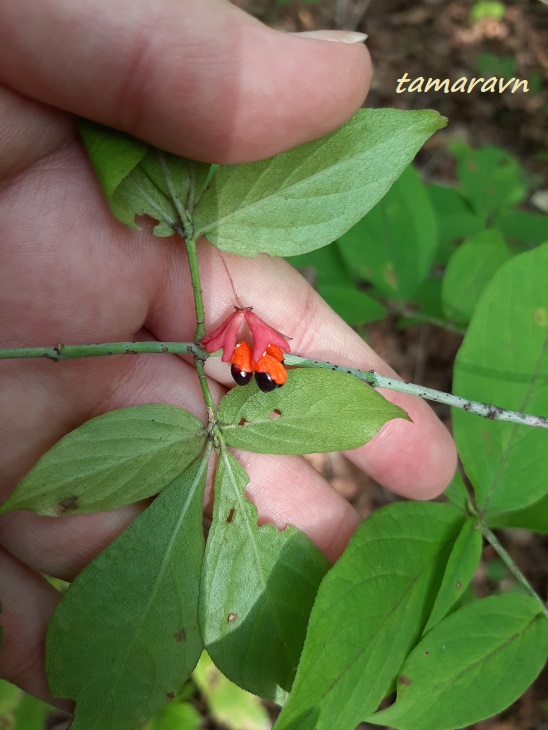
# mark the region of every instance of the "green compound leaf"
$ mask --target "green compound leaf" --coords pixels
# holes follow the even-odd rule
[[[273,454],[299,454],[354,449],[369,441],[385,423],[394,418],[408,418],[405,412],[385,399],[368,385],[349,375],[318,369],[297,369],[289,372],[286,385],[270,393],[262,393],[254,383],[233,389],[222,399],[218,412],[219,424],[229,446],[253,452]]]
[[[153,230],[156,236],[172,236],[176,227],[181,227],[187,211],[190,216],[205,187],[211,166],[206,164],[188,160],[159,150],[120,132],[87,121],[80,124],[80,133],[113,215],[123,223],[134,229],[138,228],[135,222],[135,215],[147,215],[160,222]]]
[[[101,554],[72,583],[55,612],[49,626],[46,643],[46,665],[50,689],[54,696],[76,700],[76,709],[72,729],[106,728],[120,730],[135,730],[178,692],[196,664],[203,648],[198,625],[198,595],[204,544],[202,521],[203,495],[208,460],[207,456],[198,461],[180,476]]]
[[[57,516],[65,514],[94,512],[116,508],[157,494],[168,485],[192,463],[203,450],[206,442],[205,428],[200,421],[183,409],[167,405],[143,405],[112,411],[92,419],[68,434],[40,458],[34,467],[19,483],[13,493],[0,508],[0,514],[17,509],[26,509],[42,515]]]
[[[326,576],[319,590],[310,619],[308,632],[293,689],[276,725],[277,730],[327,730],[353,728],[376,709],[381,701],[390,691],[403,661],[419,639],[441,582],[449,556],[463,523],[462,515],[448,504],[395,503],[374,513],[358,529],[344,554]]]
[[[483,231],[473,236],[457,248],[449,261],[443,278],[442,293],[442,301],[446,317],[451,320],[466,323],[470,321],[476,306],[485,288],[498,269],[511,258],[510,252],[499,231],[495,229]]]
[[[338,240],[339,250],[350,271],[375,285],[385,296],[404,300],[412,298],[418,287],[425,279],[432,265],[437,247],[436,220],[426,187],[413,167],[409,166],[377,205],[361,220]]]
[[[249,479],[245,471],[229,453],[222,451],[217,468],[213,522],[209,533],[204,561],[200,602],[200,620],[204,642],[211,658],[219,669],[235,684],[266,699],[281,702],[290,688],[303,644],[310,611],[319,585],[329,566],[328,562],[307,536],[290,526],[281,531],[271,524],[258,525],[257,509],[245,498],[244,491]]]
[[[370,109],[360,111],[342,128],[320,139],[266,160],[238,166],[223,166],[216,173],[195,211],[195,231],[219,248],[243,256],[253,256],[263,253],[286,256],[299,254],[327,245],[345,232],[379,201],[413,158],[425,141],[447,122],[434,111],[402,111],[391,109]]]
[[[548,619],[542,613],[542,605],[535,599],[527,595],[509,594],[494,596],[469,604],[448,617],[422,639],[403,664],[398,681],[398,696],[394,705],[368,719],[372,723],[404,730],[451,730],[470,726],[503,710],[523,694],[541,671],[548,655]]]
[[[464,397],[521,412],[548,416],[548,243],[539,248],[513,258],[499,269],[486,289],[477,307],[466,336],[456,358],[454,377],[454,391]],[[461,410],[453,410],[453,432],[464,468],[472,483],[479,508],[485,511],[488,524],[501,513],[525,509],[542,499],[548,494],[548,430],[480,419]]]

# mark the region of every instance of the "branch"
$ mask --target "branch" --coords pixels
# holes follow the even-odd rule
[[[187,354],[191,355],[202,354],[207,357],[207,353],[193,343],[185,342],[117,342],[115,343],[72,345],[58,344],[51,347],[36,347],[0,349],[0,359],[14,359],[45,358],[55,361],[112,355],[143,354]]]
[[[515,578],[524,588],[530,595],[540,602],[544,614],[548,619],[548,608],[525,577],[521,571],[504,548],[494,533],[482,522],[481,525],[483,534],[486,540],[490,543],[506,566]]]
[[[333,363],[312,360],[296,356],[285,356],[286,364],[301,367],[316,367],[323,368],[352,375],[370,384],[374,387],[410,394],[425,399],[445,404],[494,421],[504,421],[541,428],[548,428],[548,418],[543,416],[536,416],[507,410],[495,405],[481,403],[450,394],[382,375],[373,370],[365,371],[331,364]]]
[[[292,355],[286,355],[285,364],[299,367],[316,367],[349,374],[375,387],[405,393],[448,405],[494,421],[505,421],[533,427],[548,429],[548,417],[531,415],[507,410],[495,405],[480,403],[447,393],[382,375],[373,370],[365,371]],[[203,361],[209,357],[218,355],[220,353],[207,353],[197,344],[186,342],[119,342],[114,343],[79,345],[69,345],[59,344],[52,347],[43,347],[0,349],[0,360],[8,359],[44,358],[56,361],[106,355],[153,353],[162,354],[192,355]]]

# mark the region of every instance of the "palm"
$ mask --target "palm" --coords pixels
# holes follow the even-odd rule
[[[0,268],[0,347],[153,339],[191,341],[196,323],[183,249],[173,239],[155,239],[146,227],[139,233],[124,228],[111,217],[70,119],[6,89],[0,90],[0,217],[3,227]],[[65,434],[88,419],[111,409],[156,401],[182,406],[202,419],[206,416],[194,368],[182,358],[166,355],[131,355],[62,362],[32,361],[2,362],[0,391],[1,499],[4,499],[43,453]],[[55,519],[17,512],[1,518],[3,552],[0,552],[4,637],[0,674],[43,697],[49,697],[42,668],[43,633],[59,596],[38,574],[44,572],[70,580],[126,526],[143,507],[137,504],[113,512]],[[342,122],[358,105],[367,87],[370,70],[358,49],[312,40],[302,46],[280,34],[285,59],[295,43],[295,63],[321,76],[324,90],[331,87],[328,109],[320,96],[320,85],[305,80],[301,89],[293,82],[294,103],[287,99],[286,119],[281,125],[264,113],[262,118],[244,119],[237,139],[233,128],[193,136],[194,149],[177,148],[175,125],[178,108],[136,124],[136,133],[178,153],[207,159],[213,134],[221,162],[265,156],[320,134]],[[336,317],[285,261],[226,257],[234,283],[243,304],[253,306],[274,327],[291,336],[293,352],[364,368],[388,369],[360,339]],[[248,493],[262,516],[280,526],[291,523],[303,529],[333,560],[339,555],[359,520],[353,509],[301,458],[242,454],[240,459],[251,478]],[[454,450],[448,436],[423,402],[394,394],[391,397],[410,412],[414,423],[394,422],[350,457],[385,485],[406,495],[428,497],[441,491],[454,467]],[[199,251],[208,327],[216,326],[231,309],[235,299],[219,253],[204,242]],[[67,98],[66,107],[117,124],[120,109],[105,105],[100,79],[93,76],[89,93],[71,102],[71,57],[56,78],[51,103]],[[4,10],[2,53],[12,53],[13,87],[44,98],[47,94],[21,71],[24,45],[18,47],[9,23],[17,20],[17,4]],[[213,397],[220,398],[230,380],[228,367],[208,362]],[[136,108],[147,101],[148,90],[139,88]],[[323,117],[309,113],[311,100],[325,112]],[[242,105],[260,117],[264,105]],[[230,90],[220,90],[216,102],[222,106]],[[350,82],[346,63],[360,69]],[[187,3],[193,12],[203,13],[201,3]],[[313,54],[314,64],[302,64],[300,58]],[[164,93],[163,103],[167,105],[178,95]],[[193,120],[191,109],[185,122],[188,129]],[[272,73],[289,73],[291,64]],[[251,83],[244,93],[258,93]],[[270,477],[275,459],[276,483]]]

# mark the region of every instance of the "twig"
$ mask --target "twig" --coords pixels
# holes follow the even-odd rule
[[[504,548],[494,533],[482,522],[482,532],[486,540],[490,543],[501,559],[515,578],[524,588],[527,592],[539,601],[542,607],[544,615],[548,618],[548,606],[544,605],[542,600],[531,585],[518,567]]]
[[[327,362],[317,361],[295,356],[286,356],[285,361],[288,365],[295,365],[299,367],[319,367],[352,375],[371,384],[372,386],[418,396],[424,399],[445,404],[494,421],[504,421],[542,428],[548,428],[548,417],[532,415],[507,410],[495,405],[487,404],[469,400],[458,396],[382,375],[373,370],[363,371],[353,368],[348,368]]]
[[[292,355],[286,355],[285,364],[299,367],[313,367],[326,369],[351,375],[375,387],[405,393],[448,405],[494,421],[505,421],[533,427],[548,429],[548,417],[532,415],[507,410],[495,405],[468,400],[462,397],[381,375],[373,370],[365,371]],[[198,344],[186,342],[120,342],[114,343],[79,345],[69,345],[59,344],[52,347],[40,347],[0,349],[0,359],[15,359],[44,358],[56,361],[108,355],[156,353],[161,354],[185,354],[192,355],[203,363],[206,359],[220,353],[207,353]]]

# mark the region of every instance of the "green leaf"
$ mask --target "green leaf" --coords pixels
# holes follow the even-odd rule
[[[211,166],[172,155],[150,146],[123,133],[86,121],[80,124],[81,136],[112,212],[117,219],[132,228],[139,228],[135,223],[135,215],[147,215],[159,221],[153,232],[158,236],[171,236],[177,226],[182,227],[186,211],[191,214],[205,187]]]
[[[15,711],[13,730],[43,730],[47,725],[48,718],[54,714],[53,708],[48,704],[27,693],[24,693]],[[2,726],[4,730],[9,730],[9,726],[6,727]]]
[[[463,397],[493,404],[516,411],[548,416],[548,289],[546,285],[548,268],[548,243],[536,250],[514,257],[495,274],[478,305],[463,343],[457,355],[454,374],[454,391]],[[461,410],[453,410],[453,431],[464,468],[473,486],[479,508],[486,513],[487,522],[501,513],[523,509],[535,503],[547,494],[548,452],[548,431],[542,429],[478,418]]]
[[[452,504],[461,510],[465,515],[468,511],[469,495],[461,475],[458,470],[456,471],[451,482],[445,490],[444,495]]]
[[[174,480],[203,451],[206,440],[205,428],[195,417],[181,408],[165,405],[143,405],[112,411],[92,419],[68,434],[40,458],[34,467],[19,483],[13,493],[0,508],[0,514],[17,509],[27,509],[42,515],[58,516],[65,514],[94,512],[111,509],[143,499],[158,493]]]
[[[243,256],[253,256],[263,253],[286,256],[296,255],[327,245],[345,232],[381,199],[431,134],[445,125],[445,120],[433,111],[401,111],[392,109],[360,110],[344,127],[320,139],[266,160],[243,165],[220,167],[195,211],[195,234],[203,235],[218,248]]]
[[[496,515],[489,518],[489,526],[493,528],[519,528],[532,530],[548,536],[548,491],[542,498],[528,507],[523,509]]]
[[[215,502],[213,518],[205,553],[200,601],[200,620],[204,642],[208,652],[217,667],[232,681],[247,690],[270,700],[280,702],[290,688],[303,644],[310,611],[320,582],[329,566],[327,560],[305,534],[290,526],[281,531],[271,524],[258,525],[257,509],[245,498],[244,491],[249,479],[245,471],[227,451],[220,454],[215,483]]]
[[[14,685],[4,680],[0,680],[0,729],[5,730],[42,730],[46,726],[47,718],[55,712],[53,707],[26,693]]]
[[[339,247],[348,268],[364,279],[372,282],[385,296],[409,300],[426,277],[436,255],[437,243],[435,216],[425,187],[416,171],[410,165],[383,199],[358,223],[339,239]]]
[[[174,701],[162,708],[146,726],[145,730],[200,730],[203,728],[202,717],[195,707],[188,702],[182,702],[175,699]]]
[[[469,18],[471,24],[488,18],[492,18],[498,21],[502,20],[505,16],[506,10],[504,3],[498,2],[495,0],[477,0],[470,11]]]
[[[49,625],[46,642],[46,665],[50,689],[54,696],[76,700],[75,718],[70,730],[81,730],[93,727],[121,730],[134,730],[174,696],[188,678],[202,651],[198,622],[198,595],[204,544],[202,521],[203,494],[208,458],[204,457],[182,474],[104,551],[73,582],[57,608]]]
[[[548,216],[521,211],[513,210],[503,210],[497,218],[496,221],[497,226],[505,236],[516,241],[525,243],[531,246],[539,245],[548,240]]]
[[[489,224],[491,216],[507,208],[522,203],[527,194],[528,186],[524,171],[514,157],[503,150],[492,146],[485,146],[477,150],[472,149],[461,143],[451,145],[451,150],[457,158],[457,174],[464,193],[473,209]]]
[[[436,216],[438,235],[441,244],[445,247],[447,244],[479,232],[484,229],[484,223],[481,217],[476,214],[465,197],[457,189],[440,185],[428,184],[427,189]]]
[[[538,601],[530,596],[509,594],[494,596],[469,604],[448,617],[422,639],[404,663],[398,679],[398,696],[394,705],[368,719],[372,723],[404,730],[451,730],[470,726],[503,710],[524,693],[542,669],[548,655],[548,621]]]
[[[109,200],[120,184],[141,161],[147,153],[149,145],[122,132],[102,126],[87,120],[79,120],[79,131],[92,165],[105,195]]]
[[[392,687],[402,662],[420,637],[442,579],[447,561],[463,522],[462,514],[447,504],[411,502],[393,504],[374,513],[359,527],[345,552],[322,582],[310,619],[308,632],[293,689],[276,725],[277,730],[325,730],[353,728],[376,708]]]
[[[152,148],[142,161],[123,181],[109,200],[111,211],[122,222],[132,228],[138,228],[134,221],[136,215],[147,215],[161,222],[153,229],[156,236],[172,236],[176,228],[182,228],[186,210],[190,214],[196,202],[195,197],[202,193],[209,169],[208,165],[184,159]]]
[[[380,319],[386,316],[386,309],[375,299],[368,294],[358,289],[351,274],[346,265],[340,252],[338,243],[333,244],[299,256],[288,257],[289,263],[300,270],[305,278],[315,286],[318,292],[331,308],[349,324],[356,326]]]
[[[331,308],[343,319],[351,326],[356,326],[382,319],[388,314],[384,306],[374,298],[356,288],[347,286],[327,285],[319,285],[318,292]]]
[[[495,229],[489,229],[481,232],[471,237],[456,249],[449,262],[444,275],[442,290],[442,300],[445,314],[448,319],[465,323],[469,322],[485,288],[498,269],[511,258],[510,252],[499,231]]]
[[[272,724],[269,715],[260,698],[243,690],[228,680],[214,665],[205,651],[204,651],[192,676],[205,700],[208,708],[208,714],[214,721],[227,730],[271,730]]]
[[[324,285],[354,286],[353,274],[348,269],[341,255],[337,242],[332,244],[301,255],[288,257],[288,262],[294,267],[301,271],[304,277],[315,286]]]
[[[326,370],[305,368],[290,371],[285,386],[270,393],[262,393],[254,383],[232,390],[222,399],[218,413],[219,422],[228,446],[254,452],[273,454],[300,454],[353,449],[369,441],[385,423],[393,418],[408,418],[405,412],[385,399],[368,385],[351,376]]]
[[[436,597],[435,603],[424,630],[425,634],[443,619],[461,598],[472,579],[480,562],[482,546],[482,533],[480,523],[474,518],[470,517],[465,521],[455,542],[448,560],[440,589]]]

